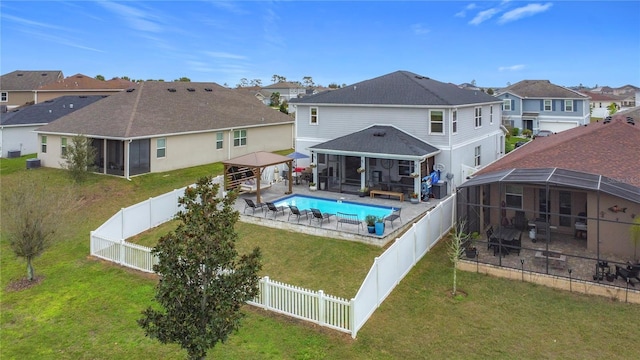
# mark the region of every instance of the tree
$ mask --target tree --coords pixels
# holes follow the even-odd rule
[[[303,77],[303,83],[305,87],[310,87],[314,86],[314,83],[311,76],[307,76]]]
[[[286,77],[275,74],[272,77],[272,82],[275,83],[284,82],[286,81]]]
[[[607,107],[609,116],[610,115],[612,115],[616,113],[617,111],[617,106],[616,104],[612,102]]]
[[[488,88],[487,90],[487,94],[492,95],[494,94],[494,90],[492,88]]]
[[[336,84],[338,83],[333,82],[328,85],[328,88],[335,89],[341,88],[340,87],[340,85]]]
[[[261,79],[253,79],[250,81],[250,85],[256,87],[260,87],[262,86],[262,82]]]
[[[191,82],[191,79],[187,77],[182,77],[180,78],[173,81],[175,82]]]
[[[220,186],[213,183],[211,177],[203,177],[197,181],[195,187],[188,187],[179,202],[185,208],[177,216],[180,222],[175,231],[162,237],[152,252],[159,259],[153,269],[161,277],[156,287],[155,298],[163,310],[150,307],[143,312],[144,317],[138,320],[146,335],[157,339],[162,343],[177,343],[188,352],[189,358],[194,359],[204,358],[208,350],[214,347],[220,341],[224,342],[231,332],[238,329],[243,315],[239,310],[245,302],[257,296],[261,256],[260,249],[256,247],[249,255],[244,255],[239,259],[235,244],[238,236],[234,229],[240,213],[233,208],[237,195],[232,191],[222,198],[216,197]]]
[[[246,78],[242,78],[241,80],[240,78],[240,82],[236,87],[238,88],[247,87],[249,83],[247,79]]]
[[[76,201],[74,201],[70,189],[50,186],[46,180],[25,174],[18,187],[9,191],[3,192],[4,211],[12,215],[6,216],[2,226],[3,230],[7,235],[11,248],[17,257],[25,259],[27,263],[27,279],[32,282],[35,278],[33,260],[44,252],[52,244],[61,225],[60,219],[65,219],[63,214],[75,208]]]
[[[92,140],[82,135],[77,135],[72,138],[71,144],[66,144],[66,138],[62,138],[63,148],[61,158],[65,161],[61,163],[62,168],[68,170],[69,173],[72,179],[77,183],[83,182],[87,177],[89,172],[93,170],[97,152],[95,147],[92,146]]]
[[[464,251],[464,245],[469,238],[469,237],[464,231],[467,223],[463,220],[458,222],[455,226],[451,235],[451,239],[449,243],[449,249],[448,253],[449,257],[453,264],[453,287],[452,294],[453,296],[457,295],[457,266],[458,262]]]
[[[103,75],[96,75],[95,79],[102,81],[105,81],[105,79]]]
[[[286,100],[285,100],[280,104],[279,111],[285,114],[288,114],[288,104]]]
[[[278,92],[273,92],[270,97],[270,106],[279,106],[280,104],[280,93]]]

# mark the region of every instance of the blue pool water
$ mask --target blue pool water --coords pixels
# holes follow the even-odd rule
[[[365,217],[370,214],[379,217],[384,217],[392,213],[396,208],[381,206],[371,205],[353,202],[327,199],[315,197],[298,195],[292,195],[276,201],[275,206],[283,206],[287,207],[291,205],[297,206],[301,210],[305,209],[316,208],[325,213],[335,214],[338,212],[353,214],[357,214],[359,219],[364,220]]]

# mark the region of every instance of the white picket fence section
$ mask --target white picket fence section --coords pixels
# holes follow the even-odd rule
[[[355,297],[349,300],[325,294],[322,290],[314,291],[274,281],[265,276],[259,282],[259,295],[249,304],[350,334],[354,339],[358,331],[397,285],[415,265],[453,226],[455,214],[455,193],[440,203],[417,222],[392,244],[381,256],[377,257]],[[90,233],[90,251],[93,256],[144,272],[153,272],[153,265],[157,263],[157,258],[151,255],[151,248],[125,242],[126,239],[173,219],[181,209],[178,205],[178,199],[184,195],[185,187],[126,208],[122,209],[98,228]],[[213,180],[221,184],[224,179],[220,176]]]

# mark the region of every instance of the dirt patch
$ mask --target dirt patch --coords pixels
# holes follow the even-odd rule
[[[446,293],[447,297],[453,299],[458,300],[466,298],[468,295],[465,291],[458,288],[457,290],[456,288],[456,294],[454,295],[452,291],[452,289],[447,289]]]
[[[20,279],[11,281],[6,287],[5,290],[8,292],[14,292],[26,290],[39,284],[44,280],[44,276],[35,276],[33,280],[29,281],[26,277]]]

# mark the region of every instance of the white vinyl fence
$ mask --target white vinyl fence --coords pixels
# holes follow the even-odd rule
[[[325,294],[322,290],[314,291],[273,281],[267,277],[260,279],[259,286],[260,290],[259,295],[249,304],[350,334],[354,339],[358,331],[397,285],[411,269],[453,226],[455,210],[455,193],[439,204],[417,222],[392,244],[381,256],[376,259],[355,297],[349,300]],[[153,266],[158,259],[151,255],[151,248],[129,243],[124,240],[172,219],[181,209],[178,205],[178,199],[184,195],[185,187],[121,210],[90,234],[90,247],[91,255],[145,272],[153,272]],[[223,177],[214,178],[214,182],[223,183]]]

